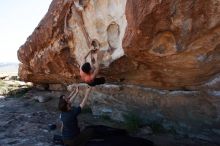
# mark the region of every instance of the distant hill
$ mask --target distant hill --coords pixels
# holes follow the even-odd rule
[[[0,62],[0,73],[17,73],[18,71],[18,63],[14,63]]]

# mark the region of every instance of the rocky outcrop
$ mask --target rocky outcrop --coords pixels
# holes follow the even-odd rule
[[[20,61],[19,71],[19,75],[22,80],[44,85],[39,88],[60,91],[64,91],[67,84],[77,83],[81,82],[79,75],[79,67],[85,54],[89,51],[91,46],[99,46],[104,57],[101,62],[101,70],[100,75],[105,76],[109,84],[98,87],[91,93],[90,104],[94,115],[107,115],[114,119],[123,121],[123,114],[132,112],[140,116],[146,124],[159,123],[168,130],[174,130],[179,133],[186,133],[191,134],[197,132],[197,137],[207,140],[213,141],[213,133],[219,137],[220,105],[220,35],[220,0],[109,0],[53,0],[47,13],[31,35],[18,51],[18,57]],[[82,87],[80,98],[85,94]],[[90,55],[87,61],[92,62]]]
[[[20,48],[18,52],[18,57],[21,63],[19,69],[19,75],[22,80],[29,81],[36,83],[67,83],[80,82],[79,75],[79,65],[92,43],[100,46],[100,50],[104,52],[104,57],[102,61],[102,69],[100,74],[106,77],[109,82],[121,82],[127,84],[135,84],[164,89],[191,89],[203,85],[218,74],[220,70],[220,0],[214,0],[146,0],[78,0],[54,0],[51,4],[48,12],[25,43]]]
[[[214,143],[219,144],[219,140],[220,132],[220,92],[192,91],[178,91],[160,90],[131,85],[117,85],[108,84],[97,87],[91,92],[89,100],[90,100],[89,106],[90,106],[94,115],[101,115],[108,116],[115,120],[120,121],[126,121],[126,116],[129,115],[131,121],[130,122],[134,124],[139,118],[138,122],[142,125],[150,125],[158,132],[163,130],[183,135],[187,134],[186,135]],[[77,99],[76,104],[80,103],[85,95],[85,91],[87,87],[85,84],[77,84],[80,89],[80,95]],[[70,85],[72,86],[68,86],[68,90],[72,90],[75,85]]]

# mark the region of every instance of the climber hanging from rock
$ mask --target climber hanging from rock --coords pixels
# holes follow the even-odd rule
[[[90,86],[93,87],[97,85],[103,84],[105,83],[105,79],[104,77],[100,77],[98,78],[97,76],[99,72],[101,60],[103,57],[103,52],[99,50],[99,45],[97,41],[95,40],[93,40],[91,44],[91,49],[85,56],[83,60],[82,64],[80,68],[80,75],[82,80]],[[91,55],[91,63],[87,62],[86,60],[90,53]],[[96,54],[96,60],[94,57]]]
[[[96,76],[98,75],[100,66],[100,63],[103,57],[104,53],[103,51],[99,50],[100,46],[98,41],[96,40],[91,41],[91,39],[83,23],[83,19],[81,19],[82,20],[77,22],[82,26],[82,31],[86,39],[86,42],[90,49],[90,50],[85,56],[80,67],[80,75],[82,80],[90,86],[92,87],[97,85],[104,84],[105,82],[105,78],[103,77],[97,78]],[[75,0],[74,2],[77,9],[83,8],[82,10],[88,6],[89,0]],[[88,62],[86,60],[90,53],[91,57],[91,64]],[[82,13],[78,12],[79,16],[82,18]]]

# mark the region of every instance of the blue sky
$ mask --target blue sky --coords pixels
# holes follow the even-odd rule
[[[27,38],[31,34],[42,18],[43,18],[47,11],[52,0],[0,0],[0,62],[18,62],[17,55],[17,51],[22,44],[24,44]]]

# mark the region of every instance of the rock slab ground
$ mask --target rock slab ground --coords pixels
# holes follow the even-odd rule
[[[49,101],[44,103],[40,103],[33,99],[32,96],[37,91],[30,91],[25,95],[21,97],[17,97],[13,96],[0,99],[0,117],[1,115],[0,124],[0,146],[25,146],[55,146],[52,142],[52,138],[54,134],[59,134],[59,129],[52,131],[49,130],[48,125],[52,123],[59,123],[59,112],[56,107],[58,100],[58,94],[54,94],[54,98]],[[198,138],[190,138],[182,136],[169,133],[159,133],[151,132],[151,129],[150,129],[143,133],[147,129],[141,130],[135,133],[131,133],[132,136],[137,136],[151,140],[155,143],[156,146],[167,146],[165,145],[182,146],[186,145],[189,146],[196,146],[194,145],[203,146],[217,146],[217,143],[213,143],[207,140],[202,140]],[[118,128],[123,128],[123,123],[118,123],[111,120],[93,116],[90,112],[83,112],[79,117],[79,121],[81,129],[88,125],[100,125],[100,124]],[[43,92],[39,93],[43,96],[43,94],[53,94],[52,93]]]

